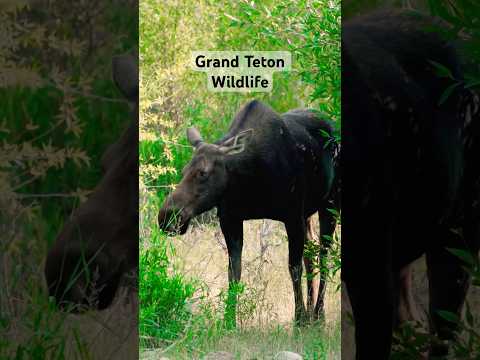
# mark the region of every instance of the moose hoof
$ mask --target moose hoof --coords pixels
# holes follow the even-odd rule
[[[449,347],[447,343],[446,342],[442,342],[440,343],[432,344],[429,355],[430,360],[431,359],[437,359],[442,358],[440,359],[446,358],[449,354]]]
[[[307,311],[304,311],[296,313],[295,318],[295,325],[298,326],[304,326],[308,324],[309,317],[308,316],[306,312]]]
[[[325,313],[323,310],[319,312],[314,312],[313,317],[313,321],[316,322],[321,322],[321,323],[325,322],[326,316],[325,318]]]

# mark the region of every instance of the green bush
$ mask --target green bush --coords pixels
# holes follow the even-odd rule
[[[142,248],[140,251],[140,265],[139,280],[141,285],[139,290],[140,308],[140,333],[144,336],[149,336],[165,340],[170,340],[176,338],[183,330],[191,314],[187,307],[187,301],[194,293],[195,289],[193,285],[189,283],[179,274],[171,275],[168,273],[169,262],[167,254],[168,250],[166,243],[162,238],[162,235],[155,231],[150,238],[150,244],[148,248]]]

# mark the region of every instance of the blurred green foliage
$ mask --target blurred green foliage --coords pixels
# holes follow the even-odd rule
[[[65,13],[61,22],[55,23],[54,9],[27,9],[19,5],[18,13],[5,14],[7,21],[16,21],[15,16],[23,16],[28,26],[42,34],[37,43],[28,39],[27,35],[11,33],[12,41],[25,41],[23,46],[5,51],[3,61],[11,61],[23,55],[22,62],[6,65],[6,71],[26,71],[29,77],[37,76],[41,79],[38,84],[26,82],[0,88],[0,101],[3,105],[0,110],[1,126],[0,139],[8,144],[32,147],[33,152],[49,147],[59,155],[64,149],[76,149],[84,154],[77,158],[65,156],[66,161],[44,169],[40,169],[41,159],[34,165],[19,157],[16,166],[3,168],[11,170],[10,179],[19,196],[23,198],[23,205],[35,207],[39,211],[37,225],[44,223],[45,228],[37,231],[47,231],[42,240],[53,241],[61,225],[86,193],[96,185],[101,176],[100,159],[106,148],[116,140],[130,119],[128,106],[122,99],[111,78],[111,62],[112,56],[137,48],[137,21],[132,15],[128,4],[106,7],[90,24],[86,25],[87,19],[74,19],[69,11]],[[110,44],[102,46],[92,44],[90,49],[84,41],[89,32],[105,38]],[[76,4],[75,17],[89,4]],[[84,26],[86,34],[78,35],[73,29],[78,26]],[[58,2],[55,6],[62,10],[65,4]],[[79,49],[69,53],[68,46]]]
[[[70,2],[60,1],[5,1],[0,4],[0,28],[2,35],[0,94],[0,214],[1,239],[0,244],[0,281],[2,288],[0,295],[0,358],[31,359],[91,358],[94,352],[86,342],[86,336],[59,311],[48,298],[43,271],[45,255],[64,223],[79,204],[97,184],[101,176],[100,158],[107,146],[114,142],[131,119],[128,107],[113,83],[111,75],[111,61],[113,56],[137,48],[138,36],[138,14],[131,11],[132,3],[107,0],[100,7],[97,1]]]

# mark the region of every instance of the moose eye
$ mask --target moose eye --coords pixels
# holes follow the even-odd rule
[[[208,173],[206,171],[202,170],[201,169],[198,173],[198,175],[197,175],[199,179],[203,180],[207,178],[208,177]]]

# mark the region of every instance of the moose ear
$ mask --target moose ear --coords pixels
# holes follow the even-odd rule
[[[249,141],[253,134],[253,130],[251,128],[238,133],[235,137],[231,138],[224,142],[222,146],[220,146],[220,150],[226,155],[231,155],[238,154],[244,151]]]
[[[120,90],[127,100],[134,102],[138,101],[139,89],[138,80],[139,82],[139,75],[138,66],[133,56],[131,55],[121,55],[113,57],[112,62],[112,66],[113,78],[119,90]]]
[[[196,148],[199,144],[203,142],[203,140],[201,136],[199,131],[194,127],[192,127],[187,129],[187,138],[191,145]]]

